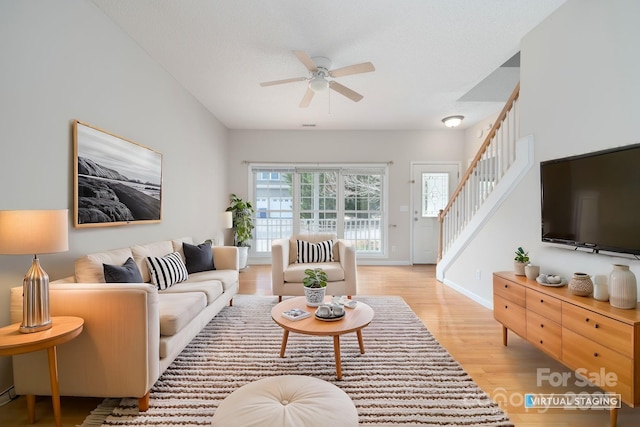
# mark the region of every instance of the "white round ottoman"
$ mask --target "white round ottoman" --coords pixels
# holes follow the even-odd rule
[[[264,378],[245,385],[234,391],[221,402],[214,414],[212,426],[219,427],[247,427],[251,426],[262,427],[345,427],[358,425],[358,415],[354,404],[345,392],[333,384],[316,378],[298,375],[284,375]]]

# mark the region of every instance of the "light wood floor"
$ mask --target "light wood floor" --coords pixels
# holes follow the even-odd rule
[[[609,411],[583,410],[568,411],[555,409],[540,414],[537,410],[526,410],[521,400],[525,393],[593,392],[593,389],[575,386],[573,373],[515,335],[509,334],[509,347],[502,346],[501,327],[493,318],[491,311],[435,280],[435,266],[359,266],[359,295],[401,295],[437,339],[462,365],[484,391],[501,404],[517,427],[540,426],[558,427],[563,426],[602,427],[609,425]],[[240,274],[240,294],[270,295],[270,266],[251,266]],[[86,416],[102,399],[76,398],[62,398],[63,425],[71,427],[80,424]],[[0,408],[0,426],[7,427],[26,425],[26,403],[23,396]],[[537,369],[547,369],[549,373],[567,373],[572,379],[566,388],[552,387],[545,380],[541,387],[537,385]],[[53,419],[50,398],[37,397],[36,425],[53,425]],[[640,426],[640,409],[634,409],[624,406],[619,412],[618,427]],[[366,343],[366,328],[363,332]]]

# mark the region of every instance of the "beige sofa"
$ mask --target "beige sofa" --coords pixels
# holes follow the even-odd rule
[[[282,300],[282,296],[300,296],[305,294],[302,282],[305,270],[311,268],[321,268],[327,273],[328,279],[326,295],[342,295],[351,296],[357,294],[357,275],[355,247],[343,239],[337,239],[336,234],[328,233],[319,233],[311,235],[303,234],[292,235],[289,239],[277,239],[272,242],[272,292]],[[333,250],[334,262],[323,262],[297,263],[297,240],[315,243],[330,240],[334,241]]]
[[[159,377],[185,347],[222,308],[232,303],[232,297],[238,293],[238,252],[236,247],[212,247],[213,261],[217,269],[189,274],[187,280],[160,291],[151,282],[145,257],[161,257],[177,251],[185,262],[182,242],[193,243],[189,237],[140,245],[84,256],[75,262],[75,275],[50,283],[50,304],[51,316],[78,316],[84,319],[84,329],[80,336],[58,348],[59,393],[64,396],[119,397],[134,397],[139,399],[139,408],[144,411],[149,407],[149,391]],[[13,357],[13,367],[15,390],[18,395],[51,395],[46,352],[40,352]],[[121,266],[129,257],[133,258],[145,283],[105,283],[102,263]],[[22,318],[22,287],[11,288],[11,322],[20,322]]]

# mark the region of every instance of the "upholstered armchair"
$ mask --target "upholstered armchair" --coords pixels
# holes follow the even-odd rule
[[[326,295],[342,295],[351,296],[357,294],[356,248],[345,240],[337,239],[336,234],[328,233],[320,233],[311,235],[303,234],[294,235],[287,239],[280,239],[272,241],[272,292],[282,300],[282,296],[301,296],[305,294],[302,282],[304,277],[304,271],[309,268],[321,268],[326,272],[328,279]],[[298,262],[298,240],[313,245],[321,242],[332,241],[332,247],[333,261],[317,262]],[[301,252],[299,261],[306,261],[305,255]]]

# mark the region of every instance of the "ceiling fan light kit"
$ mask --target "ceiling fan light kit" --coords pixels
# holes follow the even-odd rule
[[[329,88],[329,83],[324,77],[324,76],[319,75],[315,75],[309,82],[308,87],[313,91],[316,93],[326,92]]]
[[[299,106],[302,108],[308,107],[315,93],[320,93],[325,92],[329,89],[333,90],[350,99],[355,102],[360,101],[364,96],[350,89],[334,80],[330,80],[329,77],[333,79],[345,76],[375,71],[373,64],[369,62],[362,63],[340,68],[335,70],[330,70],[331,62],[328,58],[322,57],[316,57],[312,58],[306,53],[302,51],[293,51],[294,54],[307,69],[311,75],[308,77],[299,77],[259,83],[263,87],[295,82],[302,81],[308,81],[308,87]]]
[[[449,116],[442,119],[442,121],[447,127],[451,128],[459,126],[464,118],[464,116],[460,115],[456,115],[452,116]]]

